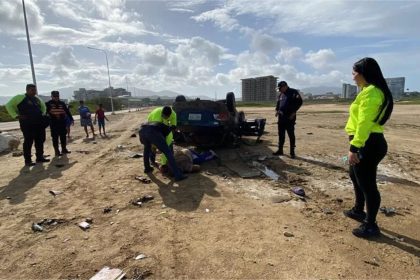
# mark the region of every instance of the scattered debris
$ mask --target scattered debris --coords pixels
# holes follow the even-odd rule
[[[132,138],[136,138],[137,137],[136,134],[133,133],[133,135],[132,133],[130,137]]]
[[[305,192],[303,188],[299,187],[294,187],[290,189],[292,190],[291,191],[295,194],[299,196],[303,197],[305,196]]]
[[[82,223],[81,221],[78,225],[81,229],[86,230],[90,228],[90,224],[88,222],[84,221]]]
[[[40,225],[36,223],[33,223],[31,227],[34,232],[41,232],[43,231],[43,227]]]
[[[141,207],[143,203],[145,203],[154,199],[155,198],[151,195],[145,195],[140,198],[135,199],[130,201],[131,203],[132,204],[136,206],[140,206]]]
[[[307,135],[313,135],[313,133],[311,132],[307,132]]]
[[[133,277],[131,279],[137,280],[141,280],[145,279],[153,274],[150,270],[140,271],[140,269],[136,268],[134,270]]]
[[[147,258],[148,257],[144,254],[141,254],[137,256],[136,255],[135,260],[139,260]]]
[[[144,176],[136,176],[135,179],[143,183],[147,184],[151,183],[151,179],[143,177]]]
[[[15,151],[17,152],[13,152],[12,155],[14,157],[19,157],[23,156],[23,152],[21,151]]]
[[[107,207],[103,209],[103,213],[108,213],[112,211],[112,207],[110,206],[108,207]]]
[[[66,165],[64,164],[55,164],[55,167],[60,168],[64,167]]]
[[[210,211],[207,207],[205,210],[206,213],[209,213]]]
[[[131,153],[127,156],[130,158],[139,158],[143,157],[143,154],[139,153],[133,153],[135,152]]]
[[[396,209],[392,207],[381,207],[380,206],[379,211],[383,213],[387,216],[392,216],[396,214]]]
[[[378,267],[379,267],[379,264],[375,261],[368,261],[364,260],[365,263],[368,264]]]
[[[7,196],[6,199],[10,200],[13,199],[9,196]]]
[[[49,193],[55,197],[56,196],[62,193],[62,191],[60,191],[50,190]]]
[[[258,162],[253,161],[252,163],[254,167],[255,167],[265,174],[267,176],[273,180],[276,181],[278,181],[280,177],[277,173],[270,169],[266,166]]]
[[[93,222],[93,218],[88,217],[88,218],[85,219],[85,223],[86,222],[90,224],[94,223]]]
[[[126,148],[126,146],[119,144],[121,145],[117,145],[117,149],[121,149],[121,150]]]
[[[284,233],[283,233],[285,237],[294,237],[294,234],[290,232],[285,231]]]
[[[343,203],[343,199],[339,198],[334,199],[332,200],[338,203]]]
[[[125,275],[125,274],[122,270],[118,269],[112,269],[106,266],[105,266],[96,274],[92,277],[91,276],[90,280],[122,280]]]
[[[76,152],[84,154],[89,154],[90,152],[91,151],[81,150],[76,150]]]
[[[92,141],[93,144],[97,144],[97,142],[96,141]]]

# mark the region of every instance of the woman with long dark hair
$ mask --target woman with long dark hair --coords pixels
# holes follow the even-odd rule
[[[350,107],[350,115],[345,128],[346,131],[349,136],[350,146],[348,157],[349,165],[350,163],[349,174],[354,186],[355,196],[355,204],[352,209],[344,211],[344,215],[351,218],[362,222],[361,226],[353,230],[353,234],[358,237],[366,238],[379,236],[380,232],[379,228],[376,223],[376,218],[381,200],[380,194],[377,187],[376,180],[377,166],[387,153],[387,143],[383,134],[384,129],[383,126],[390,117],[393,109],[393,98],[378,63],[372,58],[366,57],[356,62],[353,67],[352,75],[355,82],[361,90]],[[366,203],[366,213],[364,210]]]

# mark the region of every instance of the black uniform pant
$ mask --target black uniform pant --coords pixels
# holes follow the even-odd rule
[[[50,129],[53,146],[55,151],[58,152],[59,150],[59,140],[61,145],[62,150],[66,150],[66,142],[67,140],[66,135],[67,133],[66,124],[64,123],[57,124],[51,123]]]
[[[387,153],[387,143],[382,133],[371,133],[363,148],[360,149],[359,154],[360,161],[357,165],[350,166],[349,174],[354,186],[355,194],[355,204],[354,209],[361,211],[363,211],[366,202],[366,209],[367,215],[365,220],[369,223],[375,223],[381,200],[380,194],[378,190],[376,182],[377,166]]]
[[[279,145],[279,149],[282,150],[285,142],[285,138],[286,130],[290,141],[290,148],[291,150],[295,148],[296,144],[295,131],[294,133],[295,127],[295,119],[290,120],[286,119],[280,119],[279,117],[278,122],[278,127]]]
[[[33,143],[35,143],[36,159],[42,159],[44,154],[44,148],[43,146],[46,138],[45,127],[41,124],[29,124],[21,122],[20,127],[23,134],[24,139],[23,146],[23,151],[25,162],[27,163],[31,162],[31,151]]]

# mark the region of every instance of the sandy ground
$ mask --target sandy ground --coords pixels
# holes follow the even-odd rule
[[[130,137],[145,118],[147,111],[111,116],[108,124],[109,138],[96,137],[96,141],[83,141],[83,132],[79,126],[72,127],[73,141],[68,145],[72,152],[68,157],[54,158],[51,163],[28,168],[23,167],[23,158],[6,154],[0,156],[0,279],[42,279],[75,278],[88,279],[105,266],[122,269],[131,278],[253,279],[305,278],[318,279],[340,278],[351,279],[420,279],[420,165],[419,124],[420,106],[398,105],[386,129],[389,152],[379,168],[378,183],[382,198],[382,206],[395,207],[396,214],[388,217],[379,212],[378,222],[384,234],[378,239],[370,241],[355,238],[350,231],[359,224],[343,216],[342,211],[352,206],[353,192],[342,157],[347,154],[348,146],[343,128],[347,117],[347,106],[329,105],[303,106],[298,115],[297,130],[297,159],[270,156],[277,146],[277,132],[272,108],[244,108],[248,118],[263,116],[267,118],[266,133],[261,144],[251,145],[250,138],[238,149],[216,150],[222,160],[203,163],[201,173],[191,174],[188,179],[176,184],[155,171],[150,177],[152,182],[147,184],[134,180],[135,176],[142,175],[143,168],[142,159],[128,158],[129,152],[141,152],[138,138]],[[278,182],[264,176],[248,179],[241,178],[234,170],[252,171],[248,163],[263,155],[268,156],[262,163],[281,175]],[[44,219],[60,219],[58,224],[46,226],[43,232],[32,232],[31,225]],[[139,207],[129,204],[131,200],[149,194],[155,199]],[[290,193],[290,187],[304,187],[307,195],[305,202]],[[76,225],[87,218],[93,218],[92,227],[85,232]],[[49,136],[46,142],[46,153],[54,155]],[[63,192],[55,196],[49,194],[50,190]],[[147,258],[135,260],[139,254],[144,254]],[[104,213],[105,207],[111,207],[111,212]]]

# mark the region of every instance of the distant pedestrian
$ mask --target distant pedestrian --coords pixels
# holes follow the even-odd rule
[[[60,99],[59,91],[51,91],[51,100],[46,103],[47,112],[50,117],[50,128],[53,146],[55,152],[55,156],[61,156],[63,152],[63,154],[69,154],[70,152],[67,148],[67,141],[66,137],[67,133],[66,124],[66,118],[73,122],[73,118],[65,103],[62,101]],[[61,153],[59,147],[59,139],[61,146]]]
[[[377,169],[378,165],[385,156],[388,148],[383,133],[384,129],[384,125],[390,117],[393,110],[393,98],[378,63],[372,58],[367,57],[356,62],[353,66],[353,79],[357,85],[361,90],[353,102],[350,107],[350,114],[345,129],[349,137],[350,146],[348,154],[349,168],[349,174],[354,186],[355,196],[355,203],[352,209],[344,211],[344,215],[351,218],[362,222],[361,226],[353,230],[353,234],[358,237],[366,238],[379,236],[380,232],[379,228],[376,223],[376,218],[380,205],[381,199],[376,182]],[[366,212],[363,211],[366,203]]]
[[[89,138],[89,133],[87,127],[90,126],[93,136],[94,138],[95,136],[94,128],[93,126],[91,117],[91,113],[88,107],[84,105],[84,101],[80,99],[79,103],[80,105],[78,109],[80,117],[80,122],[82,127],[84,127],[84,130],[86,134],[86,138]]]
[[[109,122],[108,118],[105,116],[105,112],[102,104],[99,104],[99,106],[97,110],[96,111],[94,121],[96,124],[96,120],[98,122],[99,132],[102,137],[101,128],[102,128],[104,136],[106,136],[105,127],[105,120]]]
[[[46,104],[37,96],[37,87],[33,84],[28,84],[26,87],[26,93],[15,96],[6,104],[6,108],[11,117],[19,121],[21,130],[24,138],[23,149],[23,153],[26,166],[32,166],[36,164],[32,162],[31,155],[32,144],[35,143],[36,157],[36,162],[41,163],[51,161],[44,157],[44,144],[46,136],[45,130],[49,123],[49,119],[45,116],[46,112]]]
[[[278,82],[278,89],[280,93],[276,105],[276,111],[275,116],[278,117],[278,131],[279,139],[278,150],[272,154],[275,155],[283,155],[283,147],[285,142],[285,138],[286,130],[288,135],[290,143],[290,157],[295,159],[295,154],[296,140],[294,131],[296,122],[296,114],[302,104],[302,99],[299,93],[296,89],[291,88],[290,89],[285,81]]]
[[[74,126],[74,121],[73,117],[71,120],[66,114],[66,122],[67,138],[70,139],[71,137],[70,133],[71,131],[71,126]],[[71,106],[71,105],[67,105],[69,106],[67,107],[70,112]]]

